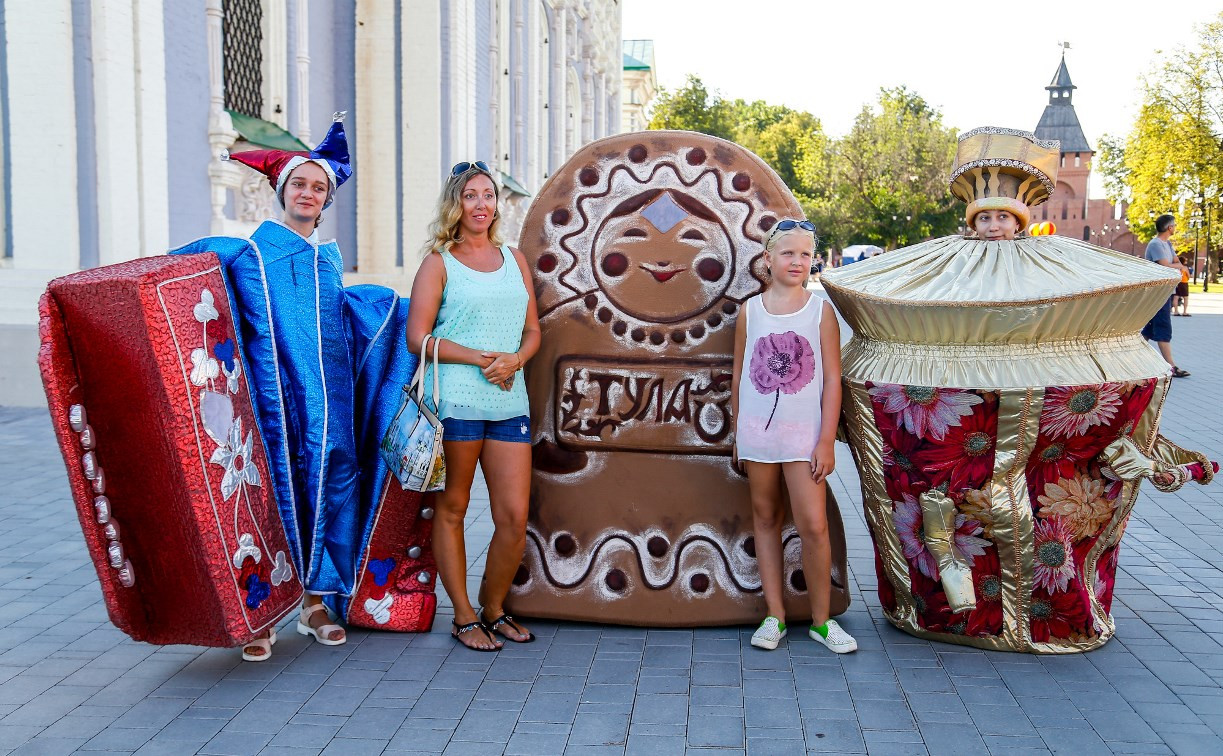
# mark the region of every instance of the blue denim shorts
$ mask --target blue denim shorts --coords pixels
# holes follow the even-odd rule
[[[1157,342],[1170,342],[1172,338],[1171,311],[1171,296],[1145,326],[1142,331],[1142,338]]]
[[[524,415],[504,420],[493,421],[446,418],[442,420],[444,430],[443,441],[475,441],[486,440],[527,443],[531,441],[530,422],[529,416]]]

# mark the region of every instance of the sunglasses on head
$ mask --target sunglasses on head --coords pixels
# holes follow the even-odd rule
[[[815,228],[814,224],[807,220],[783,219],[776,223],[769,231],[766,242],[779,232],[783,232],[790,231],[796,228],[803,229],[815,235]]]
[[[806,220],[783,219],[774,225],[773,230],[776,232],[793,230],[795,228],[799,228],[814,233],[816,228],[810,221]]]
[[[487,164],[483,161],[478,161],[472,162],[464,161],[455,164],[452,168],[452,176],[458,176],[473,169],[473,168],[482,172],[492,174]]]

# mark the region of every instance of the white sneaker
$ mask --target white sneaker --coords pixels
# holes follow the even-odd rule
[[[825,626],[827,637],[822,634],[812,625],[809,630],[809,636],[835,653],[842,654],[856,651],[858,647],[856,640],[842,629],[835,620],[829,619]]]
[[[751,646],[773,651],[777,647],[781,639],[785,637],[787,633],[786,625],[774,616],[767,616],[762,622],[751,638]]]

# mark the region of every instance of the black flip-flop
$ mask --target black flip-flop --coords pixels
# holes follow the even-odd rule
[[[472,630],[479,629],[486,635],[489,640],[496,644],[496,639],[482,621],[477,621],[463,625],[459,625],[456,621],[452,621],[453,628],[452,637],[459,643],[470,650],[482,652],[495,652],[500,650],[500,646],[495,646],[492,648],[481,648],[469,645],[463,642],[459,636]]]
[[[1189,372],[1174,366],[1172,372],[1172,376],[1176,378],[1188,377],[1190,374]]]
[[[513,617],[507,614],[503,614],[491,622],[486,622],[485,627],[508,641],[516,643],[529,643],[535,641],[536,637],[533,633],[526,631],[514,621]],[[520,635],[525,633],[527,636],[526,640],[512,637],[497,629],[503,625],[507,625]]]

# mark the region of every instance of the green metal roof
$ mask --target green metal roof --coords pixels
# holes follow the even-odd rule
[[[654,57],[653,40],[622,40],[623,70],[651,70],[654,66]]]
[[[303,151],[308,152],[310,148],[293,135],[276,124],[229,109],[225,111],[230,115],[234,129],[248,142],[262,147],[290,151]]]
[[[525,188],[520,182],[510,175],[502,171],[498,171],[501,181],[503,187],[512,193],[528,197],[532,196],[530,191]]]

